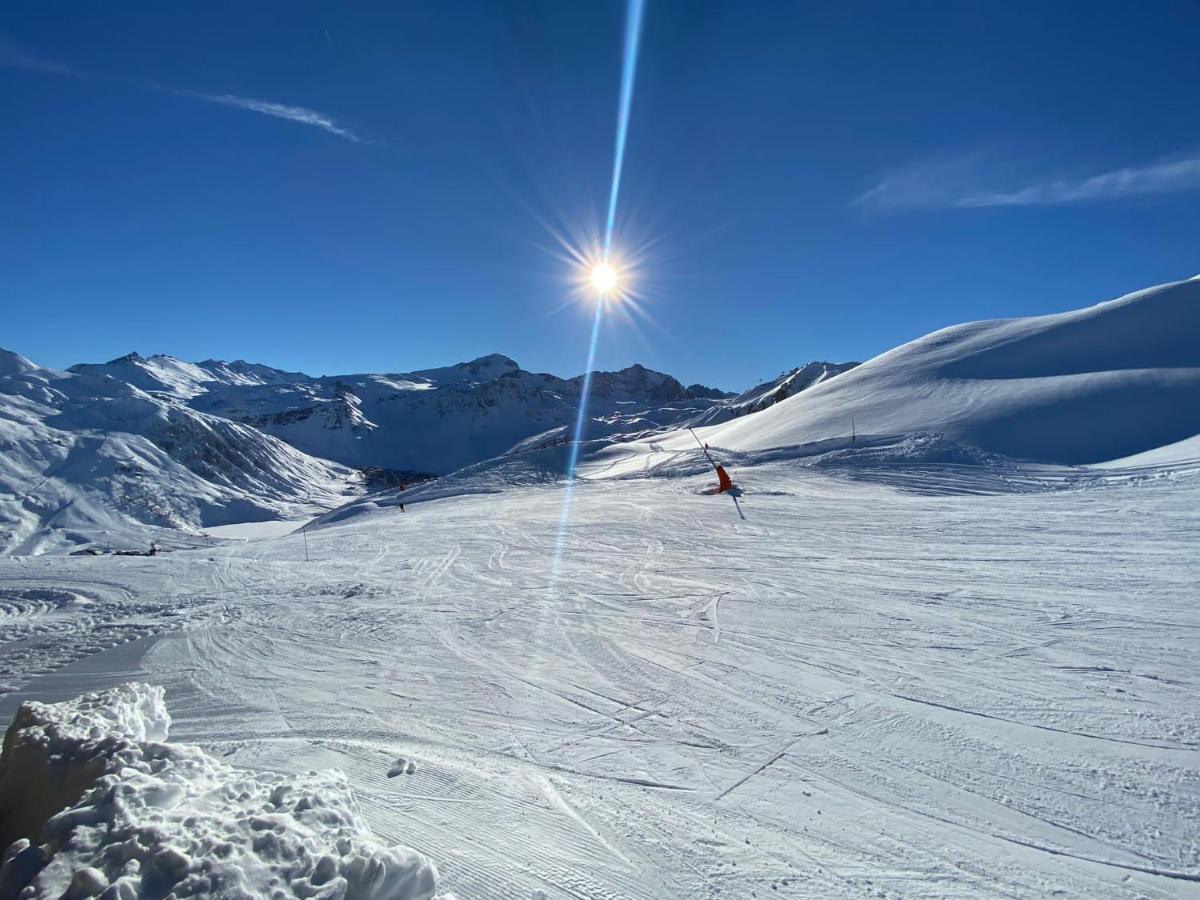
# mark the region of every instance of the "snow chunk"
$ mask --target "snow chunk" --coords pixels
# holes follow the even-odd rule
[[[407,759],[401,756],[396,759],[387,773],[387,777],[392,778],[401,775],[411,775],[416,773],[417,769],[415,761]]]
[[[294,776],[236,770],[194,746],[164,743],[170,723],[162,687],[133,683],[59,704],[23,703],[7,733],[0,758],[0,845],[7,847],[0,865],[0,895],[34,898],[87,897],[195,896],[418,900],[435,897],[439,878],[434,863],[413,849],[381,846],[364,825],[345,775],[335,771]]]

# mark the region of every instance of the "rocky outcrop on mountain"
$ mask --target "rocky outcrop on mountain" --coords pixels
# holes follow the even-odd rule
[[[763,410],[787,398],[831,379],[858,366],[857,362],[836,363],[824,362],[811,362],[803,366],[786,371],[776,378],[758,385],[738,395],[730,397],[726,403],[716,406],[697,417],[693,425],[709,425],[716,424]]]

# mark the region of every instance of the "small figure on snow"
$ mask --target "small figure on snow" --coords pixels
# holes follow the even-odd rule
[[[730,477],[722,465],[717,464],[715,468],[719,480],[718,493],[724,493],[731,490],[734,486]]]

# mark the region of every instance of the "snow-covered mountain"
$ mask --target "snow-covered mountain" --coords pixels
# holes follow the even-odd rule
[[[757,385],[729,399],[702,414],[693,422],[694,426],[719,424],[752,413],[761,411],[789,397],[820,384],[857,366],[858,362],[835,363],[815,361],[782,373],[776,378]]]
[[[1200,277],[1139,291],[1089,308],[1054,315],[970,323],[946,328],[887,352],[839,376],[774,405],[760,413],[703,430],[700,436],[713,446],[748,454],[849,437],[852,418],[858,436],[897,436],[934,433],[985,452],[1045,463],[1076,465],[1106,462],[1172,445],[1195,446],[1188,439],[1200,434]],[[606,457],[630,457],[614,471],[654,464],[653,453],[687,449],[693,439],[684,432],[611,448]]]
[[[102,364],[76,364],[67,371],[76,374],[107,375],[152,394],[168,398],[189,399],[208,390],[210,385],[232,385],[245,386],[287,383],[308,378],[301,373],[288,372],[239,360],[229,363],[215,359],[193,364],[160,354],[145,358],[135,352]]]
[[[71,372],[111,376],[172,403],[251,426],[279,438],[306,453],[361,468],[376,467],[399,472],[442,474],[504,453],[524,441],[551,443],[560,439],[576,415],[583,376],[568,379],[525,371],[505,355],[494,354],[456,365],[413,372],[312,377],[242,362],[187,363],[168,356],[143,357],[132,354],[107,363],[73,366]],[[588,436],[637,435],[677,425],[719,406],[729,395],[698,385],[686,387],[670,376],[635,365],[620,371],[593,374]]]
[[[14,353],[0,350],[0,499],[0,553],[30,554],[95,545],[110,548],[146,546],[152,537],[167,545],[200,529],[230,523],[285,518],[338,505],[362,490],[363,472],[405,478],[414,473],[441,474],[503,454],[527,439],[559,444],[576,413],[582,380],[525,372],[511,359],[495,354],[452,366],[409,373],[315,377],[241,361],[187,362],[163,355],[145,357],[132,353],[103,364],[79,364],[64,372],[43,368]],[[698,386],[687,388],[669,376],[636,365],[619,372],[595,373],[589,437],[642,434],[676,426],[724,401],[722,392]]]
[[[151,537],[170,541],[170,534],[233,522],[275,519],[307,509],[333,506],[360,490],[361,475],[346,467],[309,456],[250,426],[194,410],[163,396],[183,397],[197,376],[186,364],[170,365],[160,359],[153,367],[172,388],[157,396],[128,382],[93,371],[62,372],[40,367],[12,352],[0,351],[0,542],[0,553],[31,553],[98,542],[108,547],[144,546]],[[145,371],[128,358],[115,363],[128,368],[131,377]]]

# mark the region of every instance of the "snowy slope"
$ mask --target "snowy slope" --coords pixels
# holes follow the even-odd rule
[[[102,547],[144,548],[150,538],[177,544],[176,531],[195,533],[201,526],[277,518],[343,501],[358,490],[359,476],[342,466],[314,458],[248,426],[198,412],[102,374],[61,372],[39,367],[12,352],[0,352],[0,553],[30,554],[96,543]],[[173,374],[188,372],[172,366]]]
[[[742,416],[761,411],[789,397],[820,384],[857,366],[857,362],[838,363],[820,362],[812,362],[785,372],[776,378],[753,387],[700,415],[694,422],[695,426],[719,424]]]
[[[1200,434],[1200,280],[1193,279],[1143,290],[1087,309],[1038,317],[978,322],[947,328],[897,348],[754,415],[700,431],[701,437],[713,446],[745,454],[848,438],[853,424],[859,436],[888,437],[934,432],[953,442],[1018,459],[1069,465],[1098,463],[1149,451]],[[652,466],[654,452],[685,450],[694,444],[689,434],[681,433],[614,448],[601,456],[626,460],[611,475]]]
[[[705,898],[1117,900],[1195,897],[1200,872],[1197,686],[1199,682],[1200,477],[1118,482],[1086,489],[973,495],[910,491],[834,478],[784,461],[755,468],[743,523],[724,498],[701,495],[710,475],[579,483],[564,530],[560,486],[519,481],[510,458],[508,477],[477,476],[470,492],[308,530],[309,563],[300,535],[129,561],[114,557],[0,561],[0,665],[18,692],[0,699],[0,722],[23,700],[59,700],[136,678],[165,688],[172,714],[171,740],[200,747],[228,767],[230,808],[262,802],[257,771],[297,776],[297,797],[311,793],[313,771],[342,770],[378,843],[407,845],[437,862],[442,889],[472,900],[579,897],[681,900]],[[180,847],[200,867],[212,861],[196,837],[210,819],[184,820],[181,806],[162,812],[171,830],[149,843]],[[146,622],[160,637],[107,650],[115,622]],[[248,824],[264,817],[290,840],[298,823],[294,806],[245,815]],[[252,844],[234,842],[230,858],[258,875]],[[55,635],[31,655],[37,627]],[[88,863],[84,846],[64,862]],[[177,631],[161,634],[169,611]],[[327,812],[343,809],[336,791]]]

